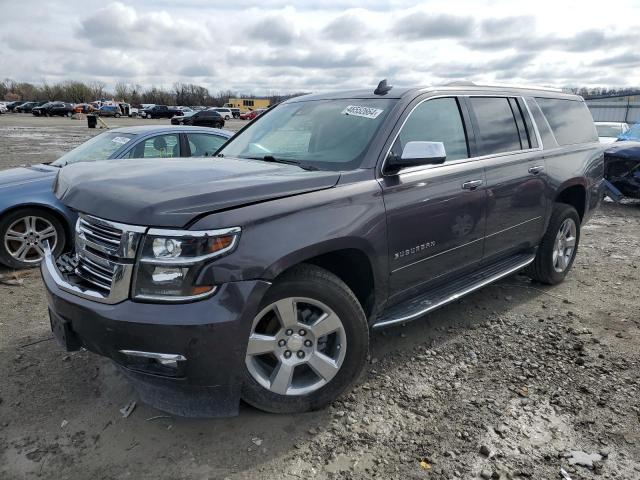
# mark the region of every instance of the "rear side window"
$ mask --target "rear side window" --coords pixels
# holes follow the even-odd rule
[[[403,127],[392,149],[393,155],[400,157],[404,147],[409,141],[421,141],[442,142],[445,148],[447,161],[465,158],[469,158],[466,135],[457,100],[451,97],[428,100],[418,105],[408,118]]]
[[[201,133],[188,133],[187,138],[190,146],[191,156],[196,157],[211,156],[225,143],[227,139],[220,136]]]
[[[585,103],[581,101],[560,99],[542,98],[536,98],[536,101],[540,107],[550,126],[559,145],[569,145],[593,142],[597,142],[598,138],[592,117]]]
[[[478,126],[480,142],[479,143],[479,156],[499,153],[517,151],[523,149],[520,136],[520,131],[508,98],[500,97],[471,97],[470,100]],[[529,148],[528,141],[524,148]]]

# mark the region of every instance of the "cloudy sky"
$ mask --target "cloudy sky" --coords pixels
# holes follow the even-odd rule
[[[170,87],[176,81],[198,83],[215,92],[224,89],[261,94],[353,88],[376,84],[381,77],[396,85],[429,85],[461,79],[560,86],[640,86],[640,1],[620,0],[609,2],[549,0],[523,1],[445,0],[428,2],[331,0],[292,2],[277,0],[142,0],[126,2],[83,0],[0,0],[0,76],[22,81],[99,80],[110,86],[121,80],[148,86]]]

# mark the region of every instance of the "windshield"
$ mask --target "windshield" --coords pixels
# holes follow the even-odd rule
[[[61,167],[72,163],[102,160],[108,159],[113,153],[134,138],[135,134],[129,134],[113,132],[106,132],[96,136],[67,153],[51,164],[54,166]]]
[[[623,134],[618,137],[619,140],[629,140],[640,141],[640,123],[636,123],[635,125],[630,128],[627,132]]]
[[[622,129],[620,125],[596,125],[597,132],[599,137],[618,137],[622,133]]]
[[[392,99],[342,99],[338,100],[313,100],[283,104],[261,115],[258,120],[237,136],[218,153],[226,156],[247,158],[288,160],[325,170],[346,170],[358,167],[369,144],[396,101]]]

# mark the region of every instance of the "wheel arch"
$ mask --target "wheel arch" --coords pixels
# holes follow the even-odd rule
[[[354,293],[368,318],[375,314],[381,302],[384,298],[384,283],[382,273],[374,260],[375,256],[372,248],[361,239],[337,239],[306,247],[296,251],[292,252],[271,265],[265,272],[267,278],[275,280],[280,276],[294,267],[301,264],[311,264],[324,268],[340,278]]]
[[[572,181],[566,182],[558,188],[554,200],[555,203],[563,203],[568,204],[574,207],[578,213],[581,221],[584,219],[587,207],[587,188],[585,184],[578,179]]]

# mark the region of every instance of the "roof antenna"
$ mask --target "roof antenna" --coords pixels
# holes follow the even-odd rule
[[[377,87],[374,91],[375,96],[376,95],[386,95],[393,87],[394,86],[388,85],[387,84],[387,79],[382,79],[384,80],[380,81]]]

